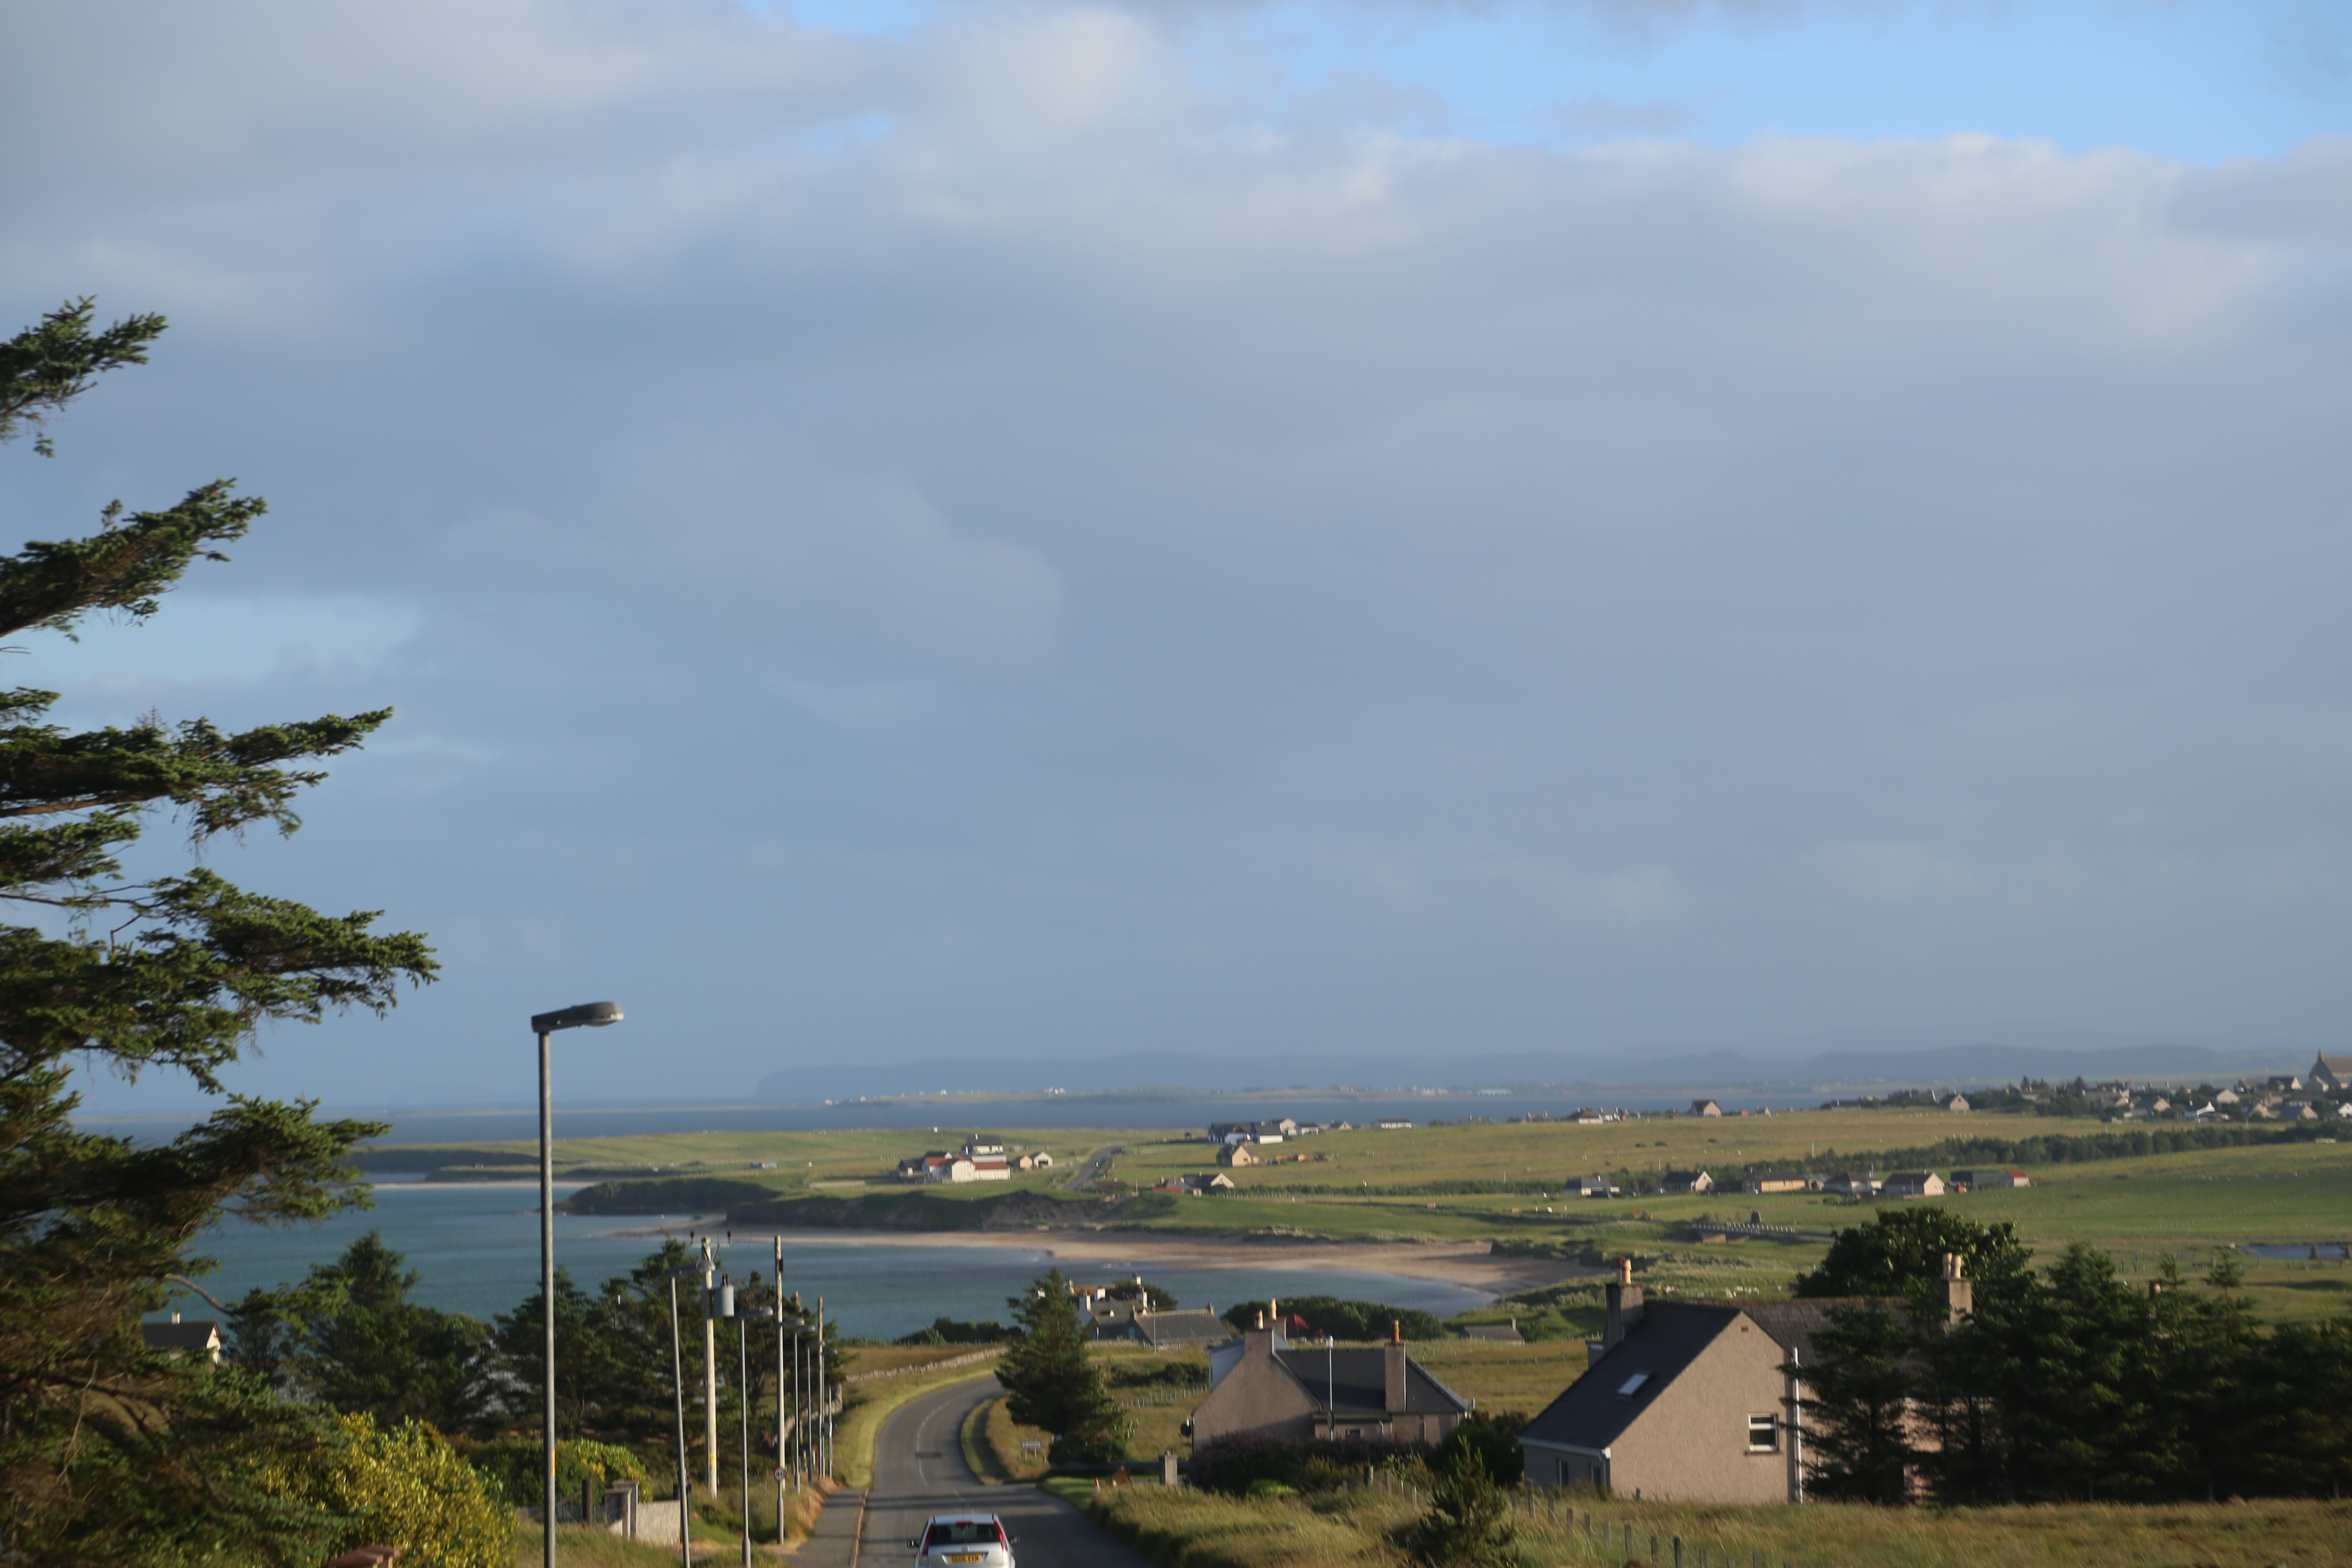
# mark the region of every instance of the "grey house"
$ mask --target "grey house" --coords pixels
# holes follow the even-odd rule
[[[1294,1438],[1360,1436],[1433,1444],[1443,1439],[1470,1411],[1471,1405],[1412,1361],[1394,1330],[1389,1344],[1367,1348],[1328,1348],[1292,1343],[1263,1325],[1211,1350],[1212,1389],[1194,1410],[1190,1426],[1196,1449],[1223,1436],[1248,1435]]]

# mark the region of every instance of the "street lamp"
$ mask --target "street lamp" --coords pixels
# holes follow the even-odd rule
[[[601,1001],[534,1016],[530,1023],[539,1045],[541,1232],[543,1319],[543,1561],[546,1568],[555,1568],[556,1480],[555,1310],[551,1178],[551,1035],[558,1030],[580,1026],[604,1026],[621,1020],[624,1013],[617,1004]]]
[[[673,1334],[674,1390],[676,1394],[678,1478],[677,1492],[682,1566],[691,1568],[690,1545],[690,1497],[688,1479],[688,1454],[683,1396],[682,1359],[678,1327],[677,1282],[681,1278],[698,1278],[702,1272],[699,1265],[669,1270],[667,1275]]]

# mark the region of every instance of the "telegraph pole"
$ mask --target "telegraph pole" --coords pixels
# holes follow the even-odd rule
[[[719,1489],[715,1318],[716,1268],[713,1244],[707,1235],[701,1240],[704,1255],[704,1307],[702,1317],[704,1334],[704,1404],[706,1448],[706,1490],[715,1498]]]

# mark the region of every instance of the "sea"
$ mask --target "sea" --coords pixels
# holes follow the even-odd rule
[[[356,1237],[374,1228],[419,1276],[414,1300],[486,1320],[515,1310],[538,1284],[537,1189],[534,1184],[460,1184],[377,1177],[373,1209],[279,1229],[233,1221],[200,1237],[190,1252],[216,1261],[197,1281],[221,1300],[300,1279],[313,1265],[331,1261]],[[1176,1128],[1285,1115],[1308,1121],[1505,1119],[1540,1112],[1558,1117],[1591,1102],[1538,1094],[1481,1095],[1457,1091],[1449,1095],[1282,1100],[1097,1095],[992,1100],[908,1100],[559,1108],[553,1116],[556,1139],[688,1132],[875,1128]],[[1055,1263],[1045,1248],[1010,1242],[999,1247],[808,1243],[787,1247],[786,1286],[824,1301],[848,1334],[887,1340],[918,1331],[942,1315],[961,1321],[1003,1320],[1007,1300]],[[1139,1276],[1174,1293],[1183,1306],[1224,1309],[1234,1302],[1322,1294],[1454,1315],[1493,1299],[1468,1288],[1388,1274],[1280,1267],[1273,1262],[1227,1268],[1160,1267],[1139,1258],[1066,1266],[1066,1275],[1105,1281]],[[557,1215],[557,1261],[585,1287],[625,1273],[660,1246],[662,1226],[680,1237],[710,1229],[710,1216]],[[362,1110],[337,1107],[331,1115],[367,1115],[394,1123],[378,1145],[536,1140],[535,1109]],[[186,1117],[78,1117],[80,1129],[160,1143],[185,1128]],[[748,1239],[722,1256],[731,1273],[772,1270],[771,1244]],[[1801,1101],[1784,1097],[1720,1097],[1726,1111],[1798,1109]],[[1635,1110],[1681,1109],[1688,1099],[1622,1101]],[[174,1304],[187,1315],[217,1314],[190,1293]],[[558,1184],[559,1199],[577,1185]]]
[[[419,1277],[411,1300],[488,1320],[518,1310],[540,1279],[536,1184],[381,1181],[373,1209],[283,1228],[232,1221],[202,1236],[190,1250],[217,1262],[196,1280],[210,1295],[232,1303],[249,1289],[299,1282],[314,1264],[331,1262],[354,1239],[375,1229]],[[1009,1321],[1007,1302],[1055,1264],[1046,1249],[1034,1245],[981,1247],[787,1241],[784,1275],[787,1289],[824,1303],[845,1334],[887,1341],[919,1331],[942,1315],[961,1321]],[[1324,1294],[1452,1315],[1492,1300],[1484,1293],[1441,1282],[1381,1273],[1260,1265],[1230,1268],[1166,1267],[1138,1258],[1063,1264],[1066,1275],[1094,1283],[1139,1277],[1173,1293],[1182,1307],[1223,1310],[1238,1301]],[[720,1267],[738,1279],[773,1273],[772,1241],[765,1236],[727,1241],[722,1223],[705,1216],[592,1216],[558,1214],[555,1240],[556,1262],[586,1288],[624,1274],[661,1247],[663,1229],[681,1238],[719,1231]],[[188,1317],[217,1317],[210,1303],[184,1289],[172,1305]],[[578,1184],[557,1184],[559,1201]]]

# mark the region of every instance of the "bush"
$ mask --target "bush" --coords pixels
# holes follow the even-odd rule
[[[409,1561],[448,1568],[511,1568],[514,1553],[511,1519],[488,1479],[429,1426],[411,1422],[383,1432],[364,1414],[336,1416],[310,1450],[270,1463],[257,1479],[263,1489],[285,1500],[343,1516],[327,1550],[331,1555],[373,1543],[394,1546]]]
[[[1488,1475],[1507,1485],[1524,1474],[1524,1463],[1517,1437],[1531,1417],[1523,1414],[1487,1415],[1474,1413],[1451,1432],[1433,1455],[1432,1463],[1442,1469],[1453,1468],[1474,1455]]]
[[[508,1437],[480,1446],[468,1457],[509,1507],[536,1509],[542,1506],[541,1441],[534,1437]],[[597,1493],[619,1480],[646,1480],[648,1472],[638,1456],[625,1447],[585,1440],[561,1440],[557,1446],[558,1496],[578,1498],[584,1484],[593,1481]]]
[[[1360,1478],[1366,1467],[1382,1467],[1402,1456],[1416,1456],[1423,1451],[1419,1447],[1358,1438],[1295,1440],[1237,1435],[1214,1441],[1196,1450],[1188,1474],[1192,1484],[1202,1490],[1236,1497],[1250,1495],[1255,1482],[1268,1481],[1304,1491],[1328,1491]]]
[[[1402,1532],[1403,1542],[1417,1561],[1454,1568],[1517,1568],[1518,1557],[1513,1544],[1517,1531],[1505,1489],[1489,1470],[1478,1447],[1466,1445],[1440,1470],[1428,1509]]]
[[[1005,1342],[1016,1337],[1015,1331],[993,1321],[965,1322],[940,1316],[930,1326],[891,1342],[898,1346],[927,1346],[958,1344],[992,1344]]]

